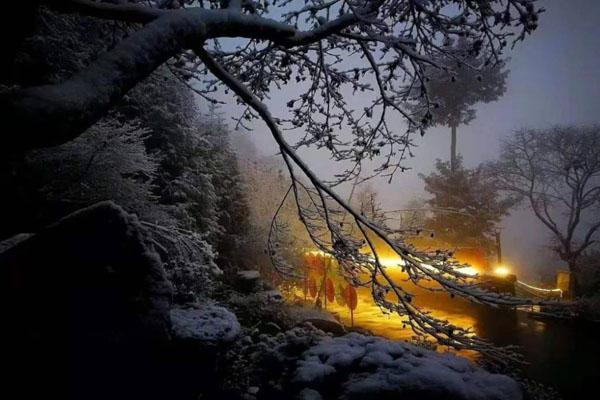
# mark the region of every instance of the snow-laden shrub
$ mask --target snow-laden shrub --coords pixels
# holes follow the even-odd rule
[[[154,239],[163,260],[163,265],[168,277],[175,289],[174,299],[176,303],[186,303],[195,301],[210,294],[215,285],[215,277],[221,275],[223,271],[216,265],[217,254],[211,244],[206,241],[203,235],[193,231],[186,230],[172,226],[165,226],[144,222]]]
[[[252,330],[232,347],[224,356],[223,368],[222,372],[223,380],[220,384],[225,393],[235,395],[250,393],[253,388],[259,388],[258,397],[263,398],[281,399],[292,398],[291,392],[290,379],[295,369],[296,363],[301,354],[327,336],[323,332],[308,324],[274,334],[261,333],[257,330]]]
[[[37,150],[29,154],[27,160],[31,168],[39,174],[42,185],[38,190],[40,195],[47,203],[46,207],[54,209],[59,214],[67,213],[75,209],[88,206],[100,201],[112,200],[128,211],[135,213],[144,219],[148,214],[158,219],[156,199],[153,193],[154,188],[153,181],[158,169],[158,159],[147,152],[144,143],[150,133],[148,129],[140,125],[138,121],[121,122],[119,114],[103,119],[74,140],[63,145],[46,149]]]

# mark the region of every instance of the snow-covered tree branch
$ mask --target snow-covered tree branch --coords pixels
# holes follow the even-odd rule
[[[211,51],[219,62],[227,66],[239,66],[241,71],[251,67],[250,56],[256,56],[256,60],[272,61],[260,78],[250,73],[243,80],[263,80],[258,95],[289,81],[293,72],[301,76],[308,74],[312,81],[311,91],[299,101],[299,114],[289,122],[296,125],[306,124],[307,138],[304,142],[328,146],[341,158],[357,157],[353,151],[336,149],[337,140],[328,130],[345,122],[351,123],[360,150],[358,157],[366,157],[378,150],[377,142],[381,139],[396,147],[407,146],[405,135],[394,136],[383,118],[376,124],[367,123],[377,108],[383,114],[390,107],[409,119],[409,131],[420,130],[428,121],[415,121],[403,110],[411,92],[407,87],[425,79],[423,66],[432,63],[433,55],[445,52],[439,41],[448,36],[467,37],[475,43],[478,50],[495,58],[518,28],[522,31],[514,39],[520,39],[535,28],[538,14],[530,0],[508,0],[467,2],[459,0],[432,2],[391,0],[387,1],[309,1],[241,2],[239,6],[229,7],[229,2],[212,1],[204,2],[117,2],[82,0],[47,0],[45,4],[58,10],[142,25],[135,32],[102,55],[85,69],[59,84],[16,89],[3,93],[0,101],[3,118],[16,129],[2,137],[2,152],[7,153],[60,144],[73,139],[96,121],[134,86],[162,64],[188,49],[224,38],[246,39],[247,44],[228,54],[215,46]],[[381,84],[371,106],[356,116],[339,96],[343,86],[363,91],[373,91],[364,75],[377,72]],[[313,117],[301,120],[317,106],[308,102],[316,90],[327,98],[321,114],[327,121]],[[366,66],[355,56],[366,49],[380,59]]]
[[[452,62],[476,70],[496,66],[509,42],[516,43],[536,28],[539,11],[531,0],[389,0],[367,1],[356,0],[258,1],[121,2],[68,0],[45,2],[58,10],[129,23],[133,32],[84,69],[61,83],[8,90],[0,96],[0,114],[14,129],[2,137],[0,149],[7,154],[63,143],[74,139],[122,99],[129,90],[165,62],[178,77],[204,98],[218,103],[215,93],[232,93],[245,108],[238,122],[244,127],[247,120],[259,119],[265,124],[279,147],[289,173],[299,216],[316,246],[335,257],[346,279],[356,285],[371,285],[373,297],[382,308],[406,317],[415,331],[435,337],[439,342],[458,348],[474,348],[498,360],[512,357],[511,352],[502,352],[465,330],[436,319],[412,304],[411,295],[388,275],[380,261],[374,236],[397,254],[409,280],[417,285],[430,280],[449,293],[487,304],[515,307],[533,302],[483,290],[444,251],[423,252],[406,243],[401,232],[395,231],[356,211],[332,189],[335,185],[360,176],[363,161],[382,155],[384,160],[374,171],[391,177],[405,168],[403,162],[411,150],[413,134],[424,134],[434,117],[427,87],[428,73]],[[328,149],[333,159],[351,165],[331,182],[324,182],[299,155],[298,148],[309,146]],[[301,94],[290,91],[287,113],[268,109],[269,93],[295,83]],[[443,45],[444,41],[462,39],[469,55],[479,55],[480,65],[474,67]],[[358,109],[350,99],[358,93],[367,105]],[[287,129],[302,133],[294,144],[288,140]],[[271,240],[268,245],[276,268],[284,269],[278,262]],[[359,228],[359,238],[349,232],[349,225]],[[391,303],[384,294],[394,292],[397,301]],[[370,277],[367,283],[360,280],[364,274]],[[399,117],[404,126],[391,122]]]

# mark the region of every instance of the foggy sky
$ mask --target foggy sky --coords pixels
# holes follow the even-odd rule
[[[466,166],[471,167],[496,157],[501,139],[520,127],[544,128],[556,124],[579,124],[600,123],[600,0],[542,0],[537,3],[548,10],[540,16],[540,26],[533,34],[507,54],[510,58],[506,93],[498,102],[477,106],[477,118],[469,126],[458,127],[458,150],[462,155]],[[449,128],[442,127],[429,130],[424,138],[414,138],[418,146],[414,151],[416,157],[406,162],[413,170],[397,175],[390,185],[383,179],[375,179],[371,184],[380,192],[385,208],[399,208],[412,198],[424,197],[423,184],[417,174],[432,171],[436,159],[448,160],[450,143]],[[503,251],[506,261],[524,274],[532,274],[537,268],[558,266],[560,262],[548,260],[550,251],[547,247],[549,236],[529,210],[516,210],[503,223]],[[327,178],[335,168],[323,152],[305,151],[302,154],[316,172]],[[267,130],[257,125],[257,129],[249,134],[259,150],[265,154],[274,154],[276,148]],[[270,105],[276,115],[276,107],[285,104],[286,95],[274,92]],[[223,110],[233,114],[238,111],[237,107],[227,107]]]

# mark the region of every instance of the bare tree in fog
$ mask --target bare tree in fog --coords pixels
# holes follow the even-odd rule
[[[215,91],[232,92],[245,108],[238,121],[241,126],[254,119],[263,120],[278,146],[292,181],[288,196],[295,198],[298,213],[316,247],[336,257],[342,274],[353,284],[370,286],[375,301],[383,308],[407,318],[408,323],[417,333],[432,335],[441,343],[458,349],[471,348],[505,362],[512,354],[497,348],[464,329],[433,317],[412,304],[412,294],[387,274],[371,238],[375,235],[401,257],[401,265],[412,284],[433,281],[449,293],[488,304],[514,306],[531,302],[483,290],[444,252],[422,252],[405,243],[403,231],[375,223],[347,204],[331,187],[360,175],[362,161],[384,156],[375,173],[390,177],[404,169],[403,161],[410,153],[414,133],[422,134],[433,122],[433,106],[426,82],[434,71],[442,71],[451,63],[475,71],[498,64],[504,48],[521,40],[536,28],[539,11],[531,0],[442,0],[436,1],[388,0],[366,1],[360,0],[256,1],[244,0],[202,1],[132,1],[48,0],[40,2],[58,11],[98,17],[127,24],[132,33],[78,73],[61,83],[23,88],[10,88],[0,95],[0,112],[5,124],[15,128],[1,136],[0,149],[4,154],[60,144],[74,139],[115,105],[130,89],[164,63],[201,96],[216,103]],[[328,149],[333,159],[351,165],[332,182],[325,184],[299,156],[297,149],[309,146]],[[289,113],[275,110],[281,116],[275,117],[265,103],[272,91],[291,86],[302,91],[299,96],[289,95]],[[443,45],[461,38],[469,56],[478,56],[483,65],[470,65],[467,59]],[[268,244],[276,268],[286,273],[286,265],[279,263],[275,234]],[[301,130],[301,140],[289,144],[286,130]],[[363,235],[362,241],[349,233],[352,223]],[[360,96],[365,108],[352,105],[352,96]],[[405,122],[402,128],[390,123],[395,115]],[[384,294],[392,293],[397,300],[391,301]]]
[[[557,126],[547,130],[523,129],[516,131],[503,145],[500,160],[490,166],[502,189],[521,196],[553,236],[554,248],[560,259],[567,263],[571,272],[571,288],[574,293],[578,293],[579,260],[584,252],[597,244],[600,230],[600,126]]]

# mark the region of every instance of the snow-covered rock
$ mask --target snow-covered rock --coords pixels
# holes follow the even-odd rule
[[[331,313],[312,308],[304,307],[290,307],[289,312],[290,316],[297,325],[302,325],[308,322],[316,328],[328,333],[339,335],[346,333],[346,331],[344,327]]]
[[[319,392],[313,389],[307,388],[305,388],[300,392],[298,396],[298,400],[322,400],[322,397]]]
[[[260,296],[264,299],[265,302],[270,303],[281,303],[285,302],[283,296],[279,290],[275,289],[271,290],[267,290],[262,292],[260,292]]]
[[[347,399],[384,398],[431,398],[469,400],[518,400],[523,398],[518,383],[507,376],[490,373],[474,365],[466,359],[448,353],[444,354],[429,351],[406,343],[352,333],[338,338],[326,338],[305,352],[297,365],[294,380],[300,387],[308,387],[314,389],[326,388],[329,393],[336,384],[338,394]]]
[[[198,341],[206,345],[215,345],[234,341],[241,334],[241,327],[235,314],[222,307],[214,305],[206,305],[200,308],[176,308],[171,310],[172,331],[175,338],[182,340]]]
[[[262,284],[259,271],[253,270],[244,270],[237,273],[235,284],[236,288],[242,292],[247,293],[254,293],[260,291],[262,287]]]
[[[165,389],[162,369],[153,362],[161,357],[171,338],[169,315],[172,292],[160,259],[145,229],[136,216],[128,213],[112,202],[101,202],[72,214],[32,235],[20,235],[4,243],[0,256],[0,268],[4,277],[0,284],[4,299],[0,306],[3,317],[5,338],[0,346],[3,359],[18,379],[10,382],[18,388],[22,398],[35,398],[53,395],[58,398],[147,398],[152,393]],[[69,381],[69,394],[62,393]],[[41,387],[44,393],[33,395]]]

